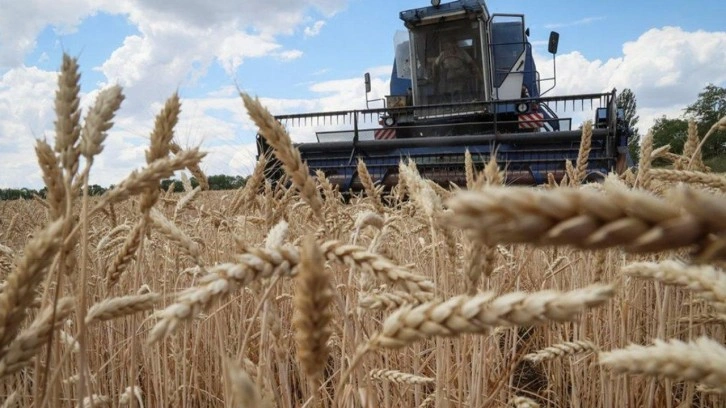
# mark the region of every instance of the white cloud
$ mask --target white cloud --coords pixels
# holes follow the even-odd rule
[[[21,1],[9,0],[0,0],[0,60],[0,68],[8,68],[20,66],[25,55],[35,47],[37,34],[48,25],[55,26],[59,32],[72,32],[77,24],[85,17],[94,13],[96,9],[90,0],[74,0],[54,1],[32,0]]]
[[[601,16],[596,17],[587,17],[577,20],[561,23],[548,24],[543,27],[549,29],[553,29],[565,27],[585,25],[595,22],[605,20],[605,17]]]
[[[325,22],[326,21],[318,20],[311,26],[309,26],[305,27],[304,32],[304,36],[307,37],[311,37],[316,36],[318,35],[325,24]]]
[[[605,61],[589,61],[579,51],[557,56],[557,87],[553,93],[559,95],[610,91],[613,87],[619,90],[630,88],[636,96],[640,118],[639,127],[642,134],[654,123],[655,119],[664,115],[671,117],[679,116],[686,106],[696,101],[698,93],[710,82],[718,86],[726,86],[726,37],[726,32],[687,32],[677,27],[666,27],[647,31],[634,41],[623,44],[623,56]],[[552,65],[550,56],[537,56],[537,65],[543,77],[551,77]]]

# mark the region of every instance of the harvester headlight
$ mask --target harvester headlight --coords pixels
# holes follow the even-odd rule
[[[441,1],[439,0],[431,0],[431,2],[432,6],[437,7],[440,5]]]
[[[393,117],[389,116],[384,119],[384,124],[389,127],[394,125],[395,124],[395,120]]]
[[[518,103],[516,107],[517,112],[521,114],[527,112],[529,108],[527,103]]]

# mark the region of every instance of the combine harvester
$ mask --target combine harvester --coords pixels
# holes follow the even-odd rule
[[[465,185],[465,150],[469,150],[478,168],[496,152],[497,161],[506,169],[506,183],[535,185],[546,182],[549,172],[559,181],[565,175],[565,160],[576,161],[582,132],[572,128],[572,119],[558,116],[557,112],[594,111],[592,148],[589,159],[588,178],[593,180],[613,171],[623,171],[628,160],[627,145],[630,134],[616,105],[616,92],[544,97],[556,85],[556,77],[541,78],[536,68],[523,14],[490,14],[483,0],[460,0],[445,4],[432,0],[432,6],[403,11],[399,14],[408,32],[398,32],[395,37],[395,58],[390,83],[390,94],[383,99],[383,108],[373,109],[280,115],[275,118],[297,135],[303,127],[315,134],[316,141],[296,145],[311,171],[320,170],[345,193],[363,189],[357,174],[357,158],[363,159],[373,179],[389,188],[398,183],[398,161],[409,158],[415,162],[421,175],[446,187],[451,183]],[[550,32],[548,51],[552,54],[554,72],[559,33]],[[268,163],[268,175],[274,179],[282,175],[279,163],[273,160]],[[270,147],[258,135],[258,154],[264,154]],[[365,74],[366,106],[370,89],[370,74]],[[542,90],[543,83],[552,84],[547,90]]]

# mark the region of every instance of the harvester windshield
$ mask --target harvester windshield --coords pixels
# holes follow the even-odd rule
[[[481,39],[478,20],[463,19],[435,25],[422,25],[411,30],[415,66],[414,87],[414,105],[426,105],[446,103],[480,101],[485,100],[482,70],[483,64]]]

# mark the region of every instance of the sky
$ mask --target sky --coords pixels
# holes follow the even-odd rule
[[[154,118],[168,97],[177,91],[182,99],[182,111],[175,138],[183,146],[199,146],[209,153],[200,167],[208,174],[248,175],[254,166],[256,129],[247,116],[236,89],[258,96],[273,114],[365,108],[364,74],[371,73],[373,90],[369,98],[379,98],[387,94],[393,57],[394,32],[404,29],[398,12],[430,4],[425,0],[0,0],[0,188],[39,188],[43,185],[33,149],[36,139],[54,140],[53,100],[62,53],[77,57],[81,70],[81,105],[85,114],[100,89],[115,84],[122,85],[126,97],[99,157],[94,161],[90,183],[106,186],[120,182],[131,170],[142,167]],[[490,13],[524,14],[537,63],[543,77],[553,72],[552,56],[546,52],[546,40],[551,30],[561,33],[556,62],[557,85],[551,94],[560,95],[631,89],[636,95],[641,135],[660,117],[679,118],[707,84],[726,86],[726,3],[722,0],[568,1],[492,0],[487,3]],[[305,137],[292,132],[295,141]]]

